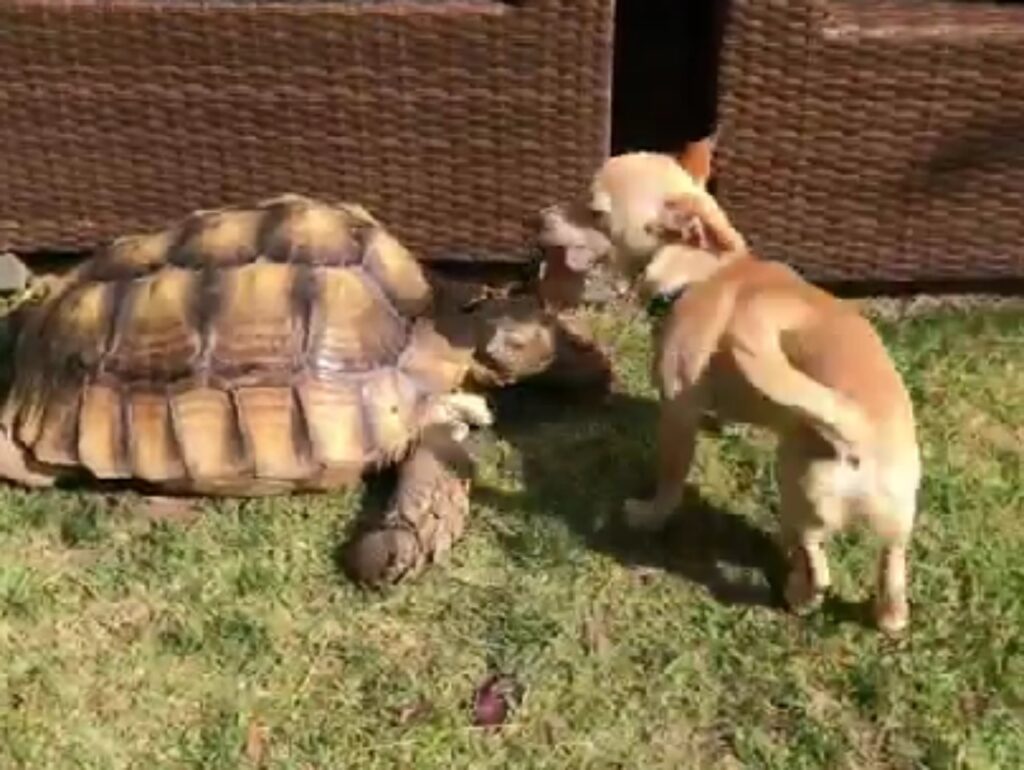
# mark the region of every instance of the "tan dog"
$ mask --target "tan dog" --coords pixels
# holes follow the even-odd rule
[[[662,405],[658,431],[658,483],[653,499],[626,501],[626,518],[633,527],[659,529],[679,503],[690,469],[701,415],[709,412],[720,419],[765,427],[778,434],[777,473],[780,484],[781,541],[791,565],[785,595],[794,610],[816,606],[831,582],[823,547],[829,535],[857,519],[864,521],[884,542],[878,573],[875,616],[880,628],[895,633],[909,622],[905,562],[915,514],[921,470],[912,405],[903,383],[873,327],[851,306],[806,282],[787,266],[754,258],[711,195],[683,169],[633,155],[611,160],[596,177],[592,193],[593,225],[609,243],[603,253],[578,254],[575,267],[584,269],[606,257],[619,269],[639,274],[643,294],[678,296],[656,334],[654,374]],[[580,232],[581,225],[549,211],[548,244],[569,233],[576,243],[597,238]],[[711,250],[673,242],[706,240]]]

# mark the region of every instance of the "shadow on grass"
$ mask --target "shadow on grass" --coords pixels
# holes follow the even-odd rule
[[[741,515],[712,505],[692,487],[687,489],[684,506],[662,533],[640,534],[626,529],[618,513],[625,498],[649,492],[643,485],[653,483],[653,436],[657,413],[656,401],[618,393],[602,400],[580,397],[579,393],[539,392],[534,387],[504,390],[494,396],[497,434],[518,450],[523,492],[512,494],[478,484],[473,493],[476,500],[516,518],[549,517],[561,520],[591,548],[637,570],[662,570],[702,586],[722,604],[780,607],[784,564],[771,536]],[[516,526],[505,536],[510,553],[516,553]]]

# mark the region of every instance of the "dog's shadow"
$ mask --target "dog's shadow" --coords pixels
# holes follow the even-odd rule
[[[534,387],[521,386],[496,393],[491,402],[497,414],[495,433],[517,451],[521,492],[506,492],[484,483],[476,485],[473,498],[511,517],[551,517],[562,521],[591,548],[643,573],[662,570],[704,587],[716,600],[726,604],[780,607],[785,567],[773,537],[742,515],[712,505],[693,488],[688,488],[683,507],[663,530],[655,534],[638,534],[623,525],[620,512],[624,499],[651,491],[643,485],[653,483],[654,454],[653,441],[658,409],[656,401],[615,392],[604,400],[582,399],[576,393],[540,392]],[[517,541],[530,526],[512,527],[503,535],[510,554],[524,545]]]

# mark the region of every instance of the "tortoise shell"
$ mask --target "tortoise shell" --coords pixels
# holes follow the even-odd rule
[[[432,292],[418,261],[360,205],[331,204],[291,195],[244,207],[197,212],[161,232],[118,238],[71,274],[28,317],[19,334],[12,388],[0,417],[0,424],[39,464],[84,468],[100,479],[138,479],[165,487],[244,490],[272,486],[331,488],[401,456],[417,436],[418,421],[434,396],[450,391],[463,379],[469,353],[452,347],[431,323]]]

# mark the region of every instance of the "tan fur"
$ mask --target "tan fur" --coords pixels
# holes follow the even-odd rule
[[[612,243],[606,254],[594,254],[591,265],[606,258],[618,271],[640,276],[641,291],[648,296],[686,289],[656,333],[653,375],[662,401],[658,430],[658,486],[653,499],[626,501],[626,517],[632,526],[659,529],[680,502],[692,461],[701,416],[765,427],[778,435],[777,467],[781,500],[781,541],[791,564],[785,595],[794,609],[816,605],[831,582],[823,546],[829,536],[855,520],[864,521],[884,542],[877,574],[876,620],[884,630],[896,632],[910,620],[906,591],[906,554],[914,522],[921,469],[912,405],[902,381],[875,330],[854,308],[807,282],[783,264],[757,259],[698,177],[693,176],[675,159],[638,153],[611,159],[596,175],[590,193],[603,214],[593,226]],[[559,233],[571,233],[576,243],[596,240],[585,232],[588,225],[565,216],[557,224]]]
[[[715,137],[711,136],[698,140],[689,142],[677,158],[679,163],[701,186],[706,186],[712,174],[713,157],[716,141]]]
[[[627,515],[632,526],[660,527],[678,504],[691,463],[700,414],[710,413],[721,419],[766,427],[778,435],[777,471],[780,485],[782,541],[792,565],[785,595],[794,608],[816,603],[830,583],[823,547],[828,536],[860,518],[883,540],[884,548],[879,570],[876,616],[880,626],[893,632],[902,628],[910,617],[906,596],[906,553],[916,512],[916,498],[921,472],[912,405],[904,386],[873,327],[851,307],[804,281],[786,266],[747,256],[723,264],[704,278],[698,278],[675,305],[658,336],[656,380],[663,397],[657,492],[652,500],[627,502]],[[671,255],[660,255],[663,281],[648,288],[676,287],[694,250],[671,247]],[[663,260],[678,260],[676,275],[669,276]]]

